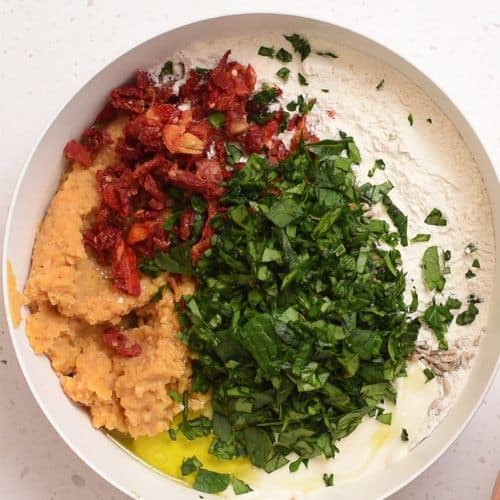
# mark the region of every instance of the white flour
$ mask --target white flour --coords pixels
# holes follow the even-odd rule
[[[471,293],[485,300],[477,306],[481,312],[470,326],[462,327],[453,322],[447,334],[450,347],[459,346],[459,361],[438,383],[435,379],[426,384],[420,361],[411,363],[408,378],[398,380],[398,402],[391,427],[385,426],[369,418],[350,436],[340,442],[341,453],[332,461],[317,459],[311,461],[307,470],[290,475],[286,467],[272,474],[276,481],[276,497],[288,498],[292,490],[312,489],[323,485],[321,478],[322,472],[335,472],[336,482],[348,481],[381,468],[405,454],[435,428],[459,394],[466,380],[469,365],[480,336],[486,326],[494,273],[494,241],[491,214],[486,190],[475,161],[451,122],[421,90],[389,66],[349,48],[311,38],[312,53],[302,64],[297,53],[289,64],[256,54],[260,45],[282,47],[292,52],[290,44],[279,34],[258,34],[251,39],[231,39],[195,42],[172,59],[182,61],[186,67],[213,67],[226,49],[231,48],[233,58],[244,64],[250,63],[254,66],[261,83],[278,84],[283,90],[282,102],[286,104],[301,94],[317,98],[317,103],[308,116],[309,129],[321,138],[338,137],[338,131],[342,130],[353,136],[364,160],[355,170],[360,184],[368,180],[375,185],[389,179],[395,187],[391,192],[392,201],[408,216],[408,238],[420,233],[431,233],[430,242],[410,244],[400,249],[407,274],[407,295],[414,286],[419,294],[419,313],[423,312],[434,295],[424,288],[420,265],[423,253],[430,244],[451,252],[450,268],[444,292],[437,300],[444,302],[449,295],[457,296],[466,306],[466,297]],[[449,223],[446,227],[426,225],[423,221],[433,207],[440,209]],[[419,339],[434,348],[437,344],[432,332],[422,327]],[[378,158],[385,160],[385,171],[377,170],[371,179],[366,175]],[[482,267],[474,271],[478,276],[469,280],[464,277],[476,257]],[[284,65],[292,71],[286,84],[274,75]],[[315,55],[315,50],[330,50],[340,56],[336,59]],[[409,430],[410,442],[404,444],[399,437],[403,427]],[[479,249],[468,256],[464,251],[468,243],[474,243]],[[268,493],[269,485],[264,474],[253,486],[265,486]],[[307,78],[309,86],[299,85],[297,77],[299,71]],[[385,83],[379,91],[375,88],[383,78]],[[326,111],[334,111],[334,119],[328,116]],[[414,122],[411,127],[408,118],[410,112]]]

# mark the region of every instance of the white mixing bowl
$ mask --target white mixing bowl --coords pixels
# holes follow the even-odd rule
[[[6,310],[9,311],[7,288],[7,262],[11,261],[19,286],[23,286],[28,275],[35,233],[58,186],[64,163],[61,152],[64,144],[73,137],[77,137],[103,106],[110,90],[124,83],[139,68],[148,68],[160,61],[167,54],[182,48],[194,39],[206,39],[238,35],[246,36],[266,29],[274,31],[316,33],[380,59],[398,70],[423,89],[452,121],[477,161],[489,192],[493,215],[496,241],[500,235],[500,190],[493,166],[474,131],[450,99],[423,73],[390,50],[365,37],[323,21],[278,14],[248,14],[211,19],[188,25],[160,35],[134,48],[114,61],[83,86],[54,119],[42,136],[23,169],[15,189],[7,222],[3,256],[3,287]],[[15,329],[9,317],[10,333],[22,370],[36,400],[56,430],[77,455],[105,479],[132,497],[147,500],[169,497],[181,500],[198,498],[199,493],[149,468],[116,445],[106,434],[93,428],[85,411],[71,402],[64,394],[46,358],[34,354],[28,342],[23,324]],[[500,310],[492,304],[488,330],[483,339],[465,389],[441,425],[405,458],[376,476],[367,476],[355,482],[322,489],[310,496],[316,498],[357,499],[386,497],[408,483],[439,457],[459,435],[481,402],[494,375],[500,351]],[[500,279],[497,266],[494,297],[498,292]],[[500,246],[496,247],[496,260],[500,263]]]

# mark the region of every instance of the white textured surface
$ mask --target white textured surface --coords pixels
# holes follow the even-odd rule
[[[17,175],[34,142],[49,119],[80,85],[105,64],[124,51],[150,36],[195,19],[235,12],[244,12],[246,2],[236,0],[211,2],[188,0],[182,1],[183,10],[173,9],[166,0],[134,1],[65,0],[25,1],[1,0],[0,10],[0,114],[2,121],[0,140],[0,235],[3,231],[8,201]],[[288,0],[286,10],[291,13],[317,16],[368,35],[390,47],[422,69],[442,87],[467,116],[483,141],[500,173],[500,128],[497,123],[500,112],[500,57],[500,4],[495,0],[481,0],[467,5],[463,2],[422,0],[411,5],[395,0],[364,1],[314,0],[303,1]],[[27,388],[14,356],[2,312],[0,312],[0,389],[3,399],[0,409],[0,499],[44,499],[97,500],[125,498],[86,467],[66,446],[44,418]],[[488,396],[466,430],[446,454],[411,484],[394,496],[393,500],[420,499],[461,500],[489,498],[500,464],[500,377],[498,376]],[[253,0],[252,11],[280,11],[284,2]]]

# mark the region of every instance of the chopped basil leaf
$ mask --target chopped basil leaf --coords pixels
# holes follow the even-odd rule
[[[329,93],[330,91],[329,89],[323,88],[320,90],[325,93]]]
[[[404,428],[402,428],[401,433],[401,440],[407,442],[405,441],[409,441],[409,436],[407,430]]]
[[[426,121],[431,124],[432,124],[432,118],[427,118]]]
[[[207,117],[208,122],[215,128],[218,129],[226,122],[226,117],[224,113],[217,111],[210,113]]]
[[[317,51],[316,54],[322,56],[328,57],[336,59],[338,58],[338,55],[330,51]]]
[[[296,472],[299,468],[301,464],[305,464],[304,465],[307,469],[309,459],[300,457],[297,460],[289,464],[289,471],[293,473],[294,472]]]
[[[222,474],[204,469],[200,468],[197,473],[193,486],[194,489],[207,493],[217,493],[225,490],[229,486],[230,482],[230,478],[229,474]]]
[[[279,78],[286,82],[288,79],[290,74],[290,70],[288,68],[284,67],[283,67],[279,69],[276,74]]]
[[[232,144],[227,144],[226,147],[226,160],[228,164],[232,166],[239,162],[243,154],[241,150],[236,146]]]
[[[430,234],[426,234],[420,233],[418,234],[410,240],[411,243],[424,242],[426,242],[430,240],[431,236]]]
[[[436,290],[437,292],[441,292],[445,285],[446,281],[442,273],[438,249],[438,246],[431,246],[425,250],[422,261],[423,279],[426,286],[429,290]]]
[[[372,168],[369,170],[368,175],[369,177],[373,177],[374,174],[376,170],[385,170],[385,165],[386,167],[384,160],[380,159],[376,159]]]
[[[212,431],[212,421],[208,418],[204,416],[201,416],[191,420],[186,419],[185,417],[179,427],[179,428],[187,439],[190,440],[209,435]]]
[[[167,60],[169,61],[166,61],[162,68],[160,72],[160,76],[166,76],[173,75],[173,61],[171,60]]]
[[[392,417],[392,413],[385,413],[378,415],[376,418],[378,421],[386,425],[391,425]]]
[[[430,369],[426,368],[423,371],[424,374],[426,378],[426,383],[435,378],[435,374]]]
[[[289,111],[297,111],[302,114],[306,114],[312,109],[316,102],[316,98],[312,98],[306,101],[303,95],[299,95],[296,101],[292,101],[286,105],[286,109]]]
[[[334,477],[333,473],[329,474],[325,473],[323,475],[323,480],[325,484],[326,487],[333,486],[334,482]]]
[[[469,302],[467,309],[458,315],[456,319],[456,323],[461,326],[467,325],[473,322],[479,311],[473,302]]]
[[[301,61],[304,61],[305,57],[306,59],[310,53],[311,49],[309,42],[301,36],[297,34],[290,35],[283,35],[285,39],[291,43],[294,51],[299,53],[301,57]]]
[[[476,277],[476,275],[473,271],[469,269],[465,274],[465,277],[468,279]]]
[[[404,247],[408,245],[407,230],[407,225],[408,221],[407,216],[403,214],[399,208],[394,204],[388,195],[383,196],[383,202],[389,216],[396,227],[401,238],[401,243]]]
[[[419,301],[418,296],[416,289],[412,289],[411,293],[412,295],[412,300],[409,306],[409,312],[416,312],[418,308]]]
[[[182,462],[181,467],[181,472],[183,476],[186,476],[191,474],[197,471],[202,467],[202,463],[200,462],[196,456],[193,456],[189,458],[185,458]]]
[[[253,491],[251,487],[247,484],[239,479],[233,476],[232,475],[230,481],[233,488],[235,494],[238,495],[244,494]]]
[[[378,91],[379,91],[383,88],[385,81],[385,79],[383,79],[377,84],[376,89]]]
[[[475,258],[472,263],[472,267],[479,269],[480,267],[480,263],[478,259],[476,258]]]
[[[465,248],[464,253],[468,255],[478,250],[478,247],[473,243],[469,243]]]
[[[437,208],[433,208],[431,212],[427,215],[424,221],[427,225],[445,226],[447,225],[447,221],[443,216],[442,212],[438,209]]]
[[[152,277],[156,277],[163,272],[177,273],[192,276],[193,272],[190,248],[188,241],[170,249],[168,253],[163,252],[159,252],[151,259],[146,259],[141,262],[138,267],[142,273]]]
[[[307,80],[299,71],[298,75],[298,79],[300,84],[305,86],[309,85]]]
[[[413,125],[414,122],[412,113],[410,113],[407,118],[410,125],[410,126],[414,126]]]
[[[280,48],[278,52],[276,54],[276,59],[280,60],[280,61],[285,63],[293,61],[292,60],[292,54],[285,49],[284,48]]]
[[[444,306],[451,310],[454,309],[459,309],[461,306],[462,305],[460,300],[456,298],[449,296]]]
[[[438,304],[434,298],[431,304],[424,313],[423,319],[427,325],[434,333],[439,342],[440,349],[446,349],[449,347],[445,337],[449,325],[453,319],[453,316],[447,306]]]
[[[274,56],[275,51],[274,48],[270,47],[261,46],[258,51],[258,53],[259,55],[268,57],[273,58]]]

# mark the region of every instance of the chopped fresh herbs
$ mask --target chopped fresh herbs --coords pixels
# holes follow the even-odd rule
[[[297,111],[301,114],[306,114],[312,109],[316,102],[316,98],[312,98],[307,100],[303,95],[299,95],[296,101],[292,101],[286,105],[286,109],[289,111]]]
[[[253,154],[225,185],[226,193],[221,202],[228,216],[219,220],[220,228],[210,250],[202,255],[194,270],[198,285],[194,295],[184,297],[185,306],[180,313],[181,337],[195,355],[193,379],[208,381],[204,389],[212,394],[213,422],[185,419],[179,428],[188,430],[188,437],[214,432],[210,453],[223,459],[247,455],[252,464],[269,472],[289,464],[288,454],[294,452],[303,463],[315,456],[334,457],[336,441],[352,433],[366,415],[377,416],[376,406],[383,401],[395,401],[394,379],[404,374],[406,360],[413,349],[420,325],[419,320],[408,317],[408,307],[404,301],[405,278],[399,252],[394,247],[387,251],[382,244],[392,235],[386,221],[365,218],[363,206],[383,199],[393,186],[389,183],[358,187],[352,167],[362,159],[352,136],[342,133],[339,138],[301,145],[286,160],[271,166],[265,158]],[[406,217],[386,200],[387,209],[404,237]],[[293,471],[300,463],[296,461],[289,466]]]
[[[163,272],[177,273],[192,276],[193,272],[190,248],[188,242],[186,242],[174,247],[167,253],[159,252],[151,259],[144,259],[139,265],[139,269],[144,274],[153,277],[157,277]]]
[[[418,234],[410,240],[411,243],[426,242],[430,240],[431,236],[430,234],[424,234],[420,233]]]
[[[443,252],[443,258],[445,262],[447,262],[451,260],[451,251],[449,250],[447,250]]]
[[[226,160],[228,164],[232,166],[239,162],[243,154],[243,152],[235,145],[231,144],[227,144],[226,147]]]
[[[478,250],[478,247],[473,243],[469,243],[465,248],[464,252],[467,256],[468,255]]]
[[[279,69],[276,74],[280,79],[286,82],[289,78],[290,72],[289,68],[283,67]]]
[[[166,61],[162,68],[160,72],[160,76],[168,76],[173,75],[173,61],[171,60],[167,60],[169,61]]]
[[[301,36],[297,34],[293,34],[291,35],[283,35],[285,39],[291,43],[294,51],[299,53],[301,57],[301,61],[308,57],[311,51],[311,48],[309,43],[306,39]]]
[[[383,79],[377,84],[376,89],[378,91],[382,90],[383,87],[385,82],[385,79]]]
[[[330,91],[330,90],[326,88],[323,88],[320,90],[324,93],[329,93]]]
[[[453,315],[450,310],[450,308],[445,304],[443,305],[437,304],[434,298],[431,304],[424,313],[423,319],[427,325],[434,333],[439,342],[440,349],[447,349],[448,345],[445,336],[449,325],[453,319]]]
[[[261,46],[258,51],[258,54],[262,56],[273,58],[275,53],[275,52],[274,48],[270,47]]]
[[[325,473],[323,475],[323,480],[325,484],[326,487],[333,486],[334,482],[334,477],[333,473],[329,474]]]
[[[407,430],[404,428],[402,428],[401,433],[401,440],[406,442],[409,441],[409,436]]]
[[[316,54],[321,56],[328,57],[336,59],[338,58],[338,55],[330,51],[317,51]]]
[[[447,221],[443,216],[442,212],[438,209],[437,208],[433,208],[432,210],[427,216],[424,221],[427,225],[445,226],[447,225]]]
[[[419,300],[418,295],[416,289],[413,289],[411,292],[412,298],[411,302],[409,306],[409,312],[412,313],[417,311],[419,303]]]
[[[443,275],[440,260],[438,248],[437,246],[431,246],[425,250],[422,261],[423,276],[423,280],[426,286],[430,290],[435,290],[440,293],[444,288],[446,280]]]
[[[305,86],[309,85],[307,80],[299,71],[298,76],[298,80],[300,84]]]
[[[407,118],[410,125],[410,126],[414,126],[413,125],[414,122],[412,113],[409,113]]]
[[[430,124],[432,124],[432,117],[431,119],[430,117],[425,120]]]
[[[249,101],[248,106],[251,111],[248,116],[250,120],[262,126],[274,117],[274,113],[269,111],[268,108],[270,104],[278,102],[278,89],[272,86],[263,85],[260,91],[256,92]]]
[[[464,326],[472,323],[479,312],[474,302],[469,302],[467,309],[458,315],[456,319],[456,323],[461,326]]]
[[[195,67],[194,71],[199,75],[201,75],[205,74],[208,70],[207,68],[199,67]]]
[[[278,59],[280,61],[285,63],[293,61],[292,60],[292,54],[285,49],[284,48],[280,48],[278,52],[276,54],[276,59]]]
[[[382,413],[376,417],[377,420],[382,423],[390,426],[392,421],[392,413]]]
[[[226,117],[224,113],[217,111],[210,113],[207,117],[208,122],[215,128],[218,129],[226,122]]]
[[[202,467],[202,463],[200,462],[196,456],[193,456],[189,458],[185,458],[182,462],[181,467],[181,472],[183,476],[186,476],[191,474],[197,471]]]
[[[153,303],[159,302],[162,299],[164,290],[166,287],[167,286],[163,285],[158,288],[158,289],[152,296],[150,300]]]
[[[194,489],[207,493],[217,493],[225,490],[229,486],[231,478],[230,478],[229,474],[222,474],[201,468],[198,471],[193,485]]]
[[[241,480],[231,475],[230,482],[233,488],[234,494],[239,495],[247,493],[253,491],[251,487],[247,484]]]
[[[469,269],[465,274],[465,276],[468,280],[469,279],[476,277],[476,275],[473,271]]]
[[[426,379],[426,383],[435,378],[435,374],[430,369],[426,368],[423,371],[424,376],[425,374]]]
[[[174,400],[178,402],[182,402],[182,396],[176,391],[170,390],[168,391],[167,392],[168,396],[172,398]]]
[[[472,267],[479,269],[480,267],[480,263],[478,259],[476,258],[475,258],[472,263]]]
[[[376,170],[385,170],[385,165],[386,167],[384,160],[380,159],[376,159],[373,166],[369,171],[367,175],[369,176],[367,177],[373,177],[374,174]]]
[[[408,245],[407,230],[407,225],[408,221],[407,217],[392,201],[388,195],[383,196],[383,202],[389,216],[396,227],[401,239],[401,243],[404,247]]]

